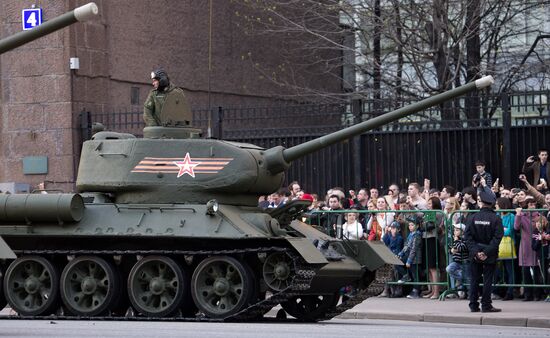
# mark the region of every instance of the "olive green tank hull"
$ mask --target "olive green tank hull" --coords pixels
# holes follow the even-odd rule
[[[216,213],[207,216],[205,205],[194,204],[152,205],[100,203],[79,204],[65,202],[61,214],[79,215],[76,219],[50,217],[46,212],[41,218],[0,219],[0,236],[10,249],[9,255],[3,255],[4,286],[7,302],[21,314],[38,318],[55,311],[62,302],[73,315],[99,316],[109,312],[116,314],[126,311],[129,306],[143,315],[154,317],[172,316],[180,310],[195,316],[196,306],[210,318],[248,320],[252,309],[266,306],[265,292],[278,293],[277,299],[286,299],[286,304],[298,304],[302,298],[331,297],[347,286],[369,286],[373,272],[384,264],[400,264],[383,244],[360,241],[350,241],[347,246],[299,221],[292,221],[293,235],[284,232],[276,220],[260,209],[221,205]],[[30,288],[16,292],[23,270],[32,265],[37,274],[49,273],[51,279],[42,288],[52,283],[57,292],[50,290],[49,297],[56,300],[55,304],[26,306],[17,295],[23,294],[27,298],[37,297]],[[139,304],[139,299],[149,295],[153,279],[167,283],[158,270],[170,265],[170,280],[177,280],[180,287],[175,290],[160,289],[158,299],[166,299],[167,306]],[[36,198],[45,205],[51,205],[53,201],[78,199],[73,194],[27,195],[11,200],[9,204],[22,211],[30,199]],[[73,304],[70,299],[89,291],[94,298],[107,292],[125,295],[120,299],[105,297],[99,308],[91,304]],[[95,285],[87,291],[85,280],[92,279],[91,284],[97,283],[97,277],[85,275],[91,266],[100,267],[99,275],[113,285],[100,290]],[[236,294],[228,296],[224,288],[225,284],[240,288],[250,284],[247,295]],[[326,256],[316,246],[319,241],[328,242],[336,254]],[[138,272],[147,261],[146,272],[155,275],[145,285]],[[228,311],[217,309],[226,298],[236,302]],[[207,289],[215,296],[204,296],[191,286],[200,283],[199,290]],[[239,277],[227,276],[226,269],[240,271]],[[37,276],[31,274],[23,279],[29,285]],[[73,270],[83,275],[75,285]],[[30,210],[40,209],[35,200]],[[211,264],[205,272],[202,265],[206,262]],[[210,297],[216,298],[215,307],[210,302]],[[208,283],[213,273],[218,276]]]

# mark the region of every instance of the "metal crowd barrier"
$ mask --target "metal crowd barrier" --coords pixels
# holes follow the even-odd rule
[[[386,284],[394,286],[432,286],[436,285],[441,287],[439,300],[445,300],[448,295],[456,294],[461,290],[467,291],[470,287],[468,261],[462,263],[462,271],[466,273],[459,289],[446,272],[446,268],[452,261],[450,250],[453,240],[453,233],[454,223],[458,222],[466,224],[467,214],[479,212],[479,210],[458,210],[447,215],[441,210],[355,210],[351,212],[357,213],[368,219],[382,213],[392,215],[392,217],[383,217],[387,222],[382,225],[385,230],[389,228],[393,220],[401,220],[401,233],[405,245],[409,233],[407,224],[410,220],[409,216],[418,216],[417,221],[422,223],[419,227],[442,218],[441,231],[436,231],[436,253],[428,252],[428,239],[423,236],[422,241],[422,261],[421,268],[416,270],[415,281],[398,282],[394,280]],[[546,288],[550,290],[549,279],[550,275],[549,266],[550,242],[535,254],[537,264],[527,269],[521,269],[519,260],[520,240],[516,229],[511,229],[512,240],[509,244],[515,246],[511,249],[515,254],[515,258],[505,259],[498,258],[493,287],[493,293],[510,292],[511,288]],[[311,213],[305,221],[322,231],[337,238],[346,239],[342,226],[346,222],[344,215],[350,213],[350,210],[325,211],[320,210]],[[549,211],[545,209],[523,209],[523,212],[528,214],[530,226],[524,232],[529,238],[529,246],[532,242],[532,237],[535,232],[534,216],[537,212],[545,217]],[[435,255],[435,268],[439,276],[438,281],[429,281],[428,254]],[[324,218],[330,214],[341,214],[334,227],[330,224],[322,224]],[[500,215],[504,213],[515,214],[515,209],[497,210]],[[546,231],[550,232],[550,225],[547,225]],[[526,280],[530,275],[533,282]],[[369,234],[362,236],[365,241]],[[506,261],[512,261],[511,267]],[[360,232],[357,228],[355,233]],[[510,282],[505,282],[507,278]],[[535,290],[531,290],[532,295]]]

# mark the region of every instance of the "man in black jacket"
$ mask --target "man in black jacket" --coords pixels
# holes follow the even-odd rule
[[[333,237],[340,236],[342,235],[337,232],[337,227],[342,225],[343,213],[325,213],[320,216],[321,226],[325,229],[326,233]],[[334,194],[329,196],[328,202],[329,206],[323,208],[323,210],[334,211],[343,210],[339,196]]]
[[[535,156],[531,156],[527,158],[522,168],[523,173],[527,174],[532,172],[533,183],[532,184],[536,189],[544,193],[548,190],[548,181],[550,178],[550,166],[548,163],[548,149],[539,149],[538,154],[538,158],[535,158]]]
[[[471,262],[471,272],[470,301],[469,305],[471,312],[479,312],[478,292],[479,290],[478,280],[483,276],[483,288],[481,304],[481,312],[500,312],[501,310],[493,307],[491,299],[491,288],[497,260],[499,244],[503,236],[503,228],[501,219],[492,208],[496,201],[496,197],[491,190],[485,187],[479,194],[482,205],[481,211],[467,218],[464,239],[466,243],[470,254]]]

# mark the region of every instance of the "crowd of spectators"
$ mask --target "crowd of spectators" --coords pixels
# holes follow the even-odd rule
[[[537,157],[531,156],[525,160],[519,179],[523,186],[514,188],[501,185],[486,169],[484,161],[477,161],[471,185],[459,190],[449,185],[443,186],[440,190],[431,186],[429,178],[424,180],[423,185],[413,182],[402,188],[393,182],[386,189],[366,188],[345,191],[342,187],[333,187],[321,198],[317,194],[304,192],[297,181],[260,200],[260,206],[266,208],[277,208],[294,199],[311,200],[311,205],[303,220],[334,237],[357,240],[383,241],[388,247],[405,265],[394,267],[395,278],[379,297],[440,298],[441,286],[447,286],[446,279],[450,279],[448,297],[466,298],[470,281],[469,262],[471,258],[463,237],[468,218],[481,208],[480,193],[492,193],[496,201],[493,206],[502,221],[504,236],[500,244],[497,268],[493,285],[493,299],[509,300],[520,297],[525,301],[550,300],[550,288],[540,287],[548,283],[550,254],[549,250],[550,234],[548,223],[550,212],[550,191],[547,184],[550,173],[547,149],[540,149]],[[416,283],[408,282],[425,282],[422,288]]]

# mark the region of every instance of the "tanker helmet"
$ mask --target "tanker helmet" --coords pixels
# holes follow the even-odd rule
[[[158,68],[151,72],[151,79],[157,79],[159,82],[158,90],[163,90],[167,87],[169,86],[170,82],[169,78],[167,74],[163,68]]]

